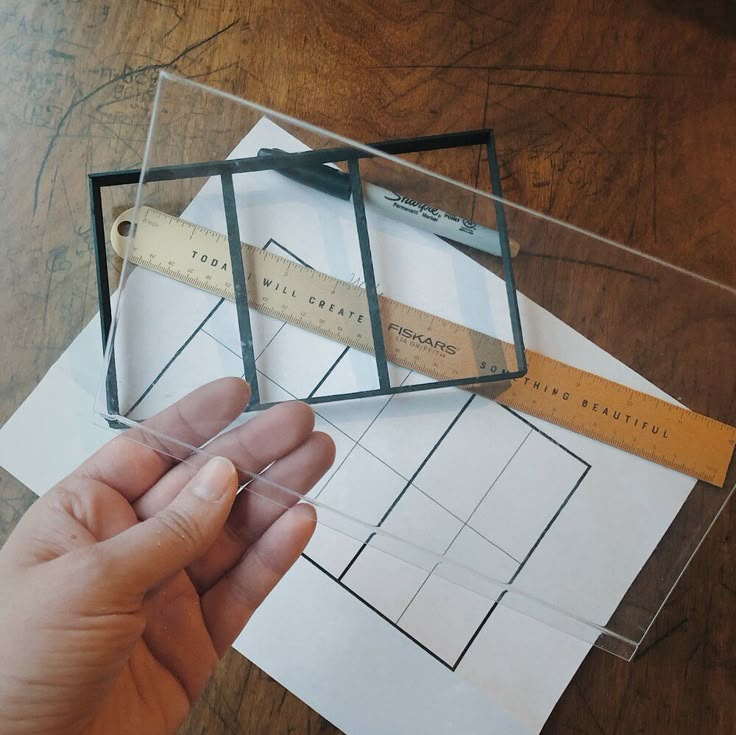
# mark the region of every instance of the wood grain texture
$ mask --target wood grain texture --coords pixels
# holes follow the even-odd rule
[[[85,173],[140,165],[156,74],[164,67],[365,141],[491,125],[496,129],[506,196],[736,286],[736,135],[733,124],[736,96],[736,13],[733,2],[665,0],[465,0],[348,2],[344,0],[161,1],[43,0],[22,3],[0,0],[0,209],[2,216],[0,423],[8,418],[97,309]],[[593,650],[551,715],[544,733],[733,733],[736,714],[736,559],[733,535],[736,513],[732,506],[722,515],[664,609],[638,661],[631,665]],[[337,733],[337,730],[239,655],[230,652],[182,731],[186,734]],[[0,539],[5,539],[33,496],[6,473],[0,471]],[[446,162],[443,172],[473,184],[479,175],[478,161],[460,156]],[[183,145],[194,151],[205,142],[184,132]]]

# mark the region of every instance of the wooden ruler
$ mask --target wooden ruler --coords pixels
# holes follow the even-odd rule
[[[488,383],[469,388],[475,393],[490,397],[502,404],[718,486],[723,486],[736,442],[735,428],[527,349],[528,374],[504,385]],[[255,310],[365,352],[374,352],[366,292],[360,287],[306,267],[287,258],[246,244],[242,246],[249,304]],[[508,361],[513,361],[513,345],[382,296],[379,301],[388,361],[440,380],[503,372]],[[139,208],[135,239],[131,237],[133,209],[122,213],[113,225],[112,242],[115,252],[129,261],[234,302],[227,236],[146,207]]]

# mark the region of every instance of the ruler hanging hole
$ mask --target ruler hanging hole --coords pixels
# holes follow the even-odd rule
[[[117,230],[119,235],[123,237],[127,237],[132,235],[134,231],[133,224],[127,220],[122,220],[118,225]]]

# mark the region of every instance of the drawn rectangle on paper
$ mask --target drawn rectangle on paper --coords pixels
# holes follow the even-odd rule
[[[512,580],[588,466],[513,412],[457,389],[444,389],[430,397],[410,394],[317,406],[316,427],[330,432],[338,446],[335,466],[310,495],[334,509],[383,528],[419,546],[475,568],[483,568],[488,576],[504,581]],[[353,538],[319,523],[305,557],[446,666],[454,670],[495,609],[495,601],[465,590],[438,575],[402,561],[387,539]],[[293,370],[274,379],[272,365],[289,365],[285,356],[323,339],[264,316],[259,364],[262,400],[280,401],[331,386],[350,386],[358,367],[371,358],[331,343],[319,346],[319,360],[295,379]],[[193,354],[213,353],[236,374],[240,369],[238,357],[223,344],[234,326],[225,303],[192,336]],[[166,372],[205,368],[190,365],[186,346],[161,376],[153,395],[165,395]],[[506,525],[497,521],[512,512],[519,516],[513,528],[526,531],[509,537]],[[397,369],[397,382],[412,382],[419,377]],[[541,477],[545,477],[545,495],[538,494]]]

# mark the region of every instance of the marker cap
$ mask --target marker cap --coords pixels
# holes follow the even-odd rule
[[[319,164],[314,166],[305,166],[279,169],[278,173],[300,183],[332,196],[347,200],[351,199],[350,184],[348,175],[333,167]],[[261,148],[258,152],[258,157],[268,157],[273,155],[286,156],[291,154],[277,148]]]

